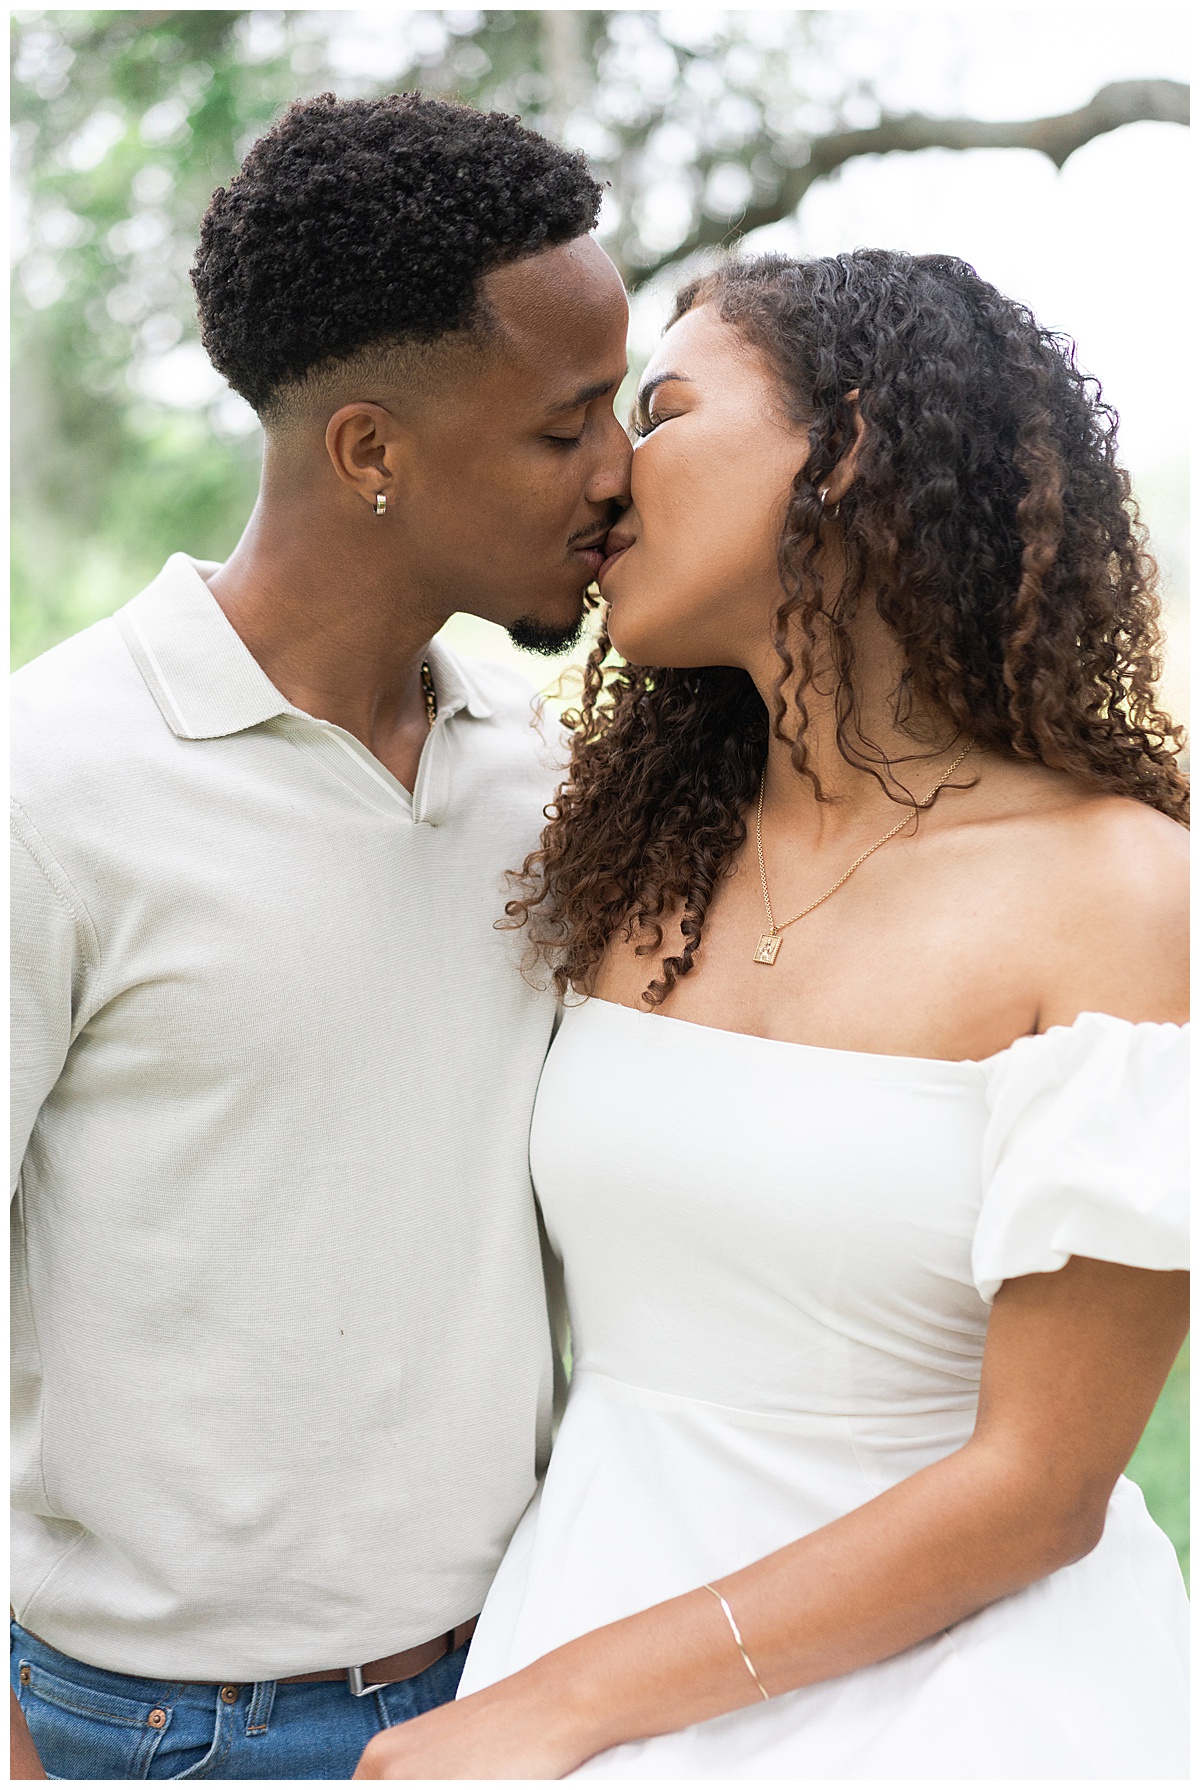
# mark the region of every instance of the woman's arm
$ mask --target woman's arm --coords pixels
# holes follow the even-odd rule
[[[977,1426],[970,1443],[842,1518],[717,1583],[733,1610],[759,1677],[771,1695],[844,1674],[896,1654],[1091,1551],[1101,1536],[1110,1491],[1134,1449],[1187,1329],[1187,1277],[1075,1257],[1061,1271],[1012,1279],[997,1294],[986,1340]],[[366,1748],[356,1778],[555,1778],[614,1744],[677,1730],[760,1700],[716,1599],[699,1589],[579,1638],[492,1687],[380,1735]]]
[[[15,1694],[10,1685],[10,1755],[9,1776],[12,1781],[23,1781],[45,1780],[47,1775],[41,1764],[24,1716]]]

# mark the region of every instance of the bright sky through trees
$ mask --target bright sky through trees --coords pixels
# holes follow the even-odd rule
[[[123,599],[167,537],[202,554],[227,552],[252,485],[257,422],[205,363],[191,314],[185,271],[203,199],[289,96],[332,86],[345,96],[420,85],[503,106],[579,145],[613,174],[606,239],[636,277],[686,239],[701,200],[712,238],[734,224],[751,191],[769,191],[796,140],[839,128],[870,129],[883,111],[1010,121],[1072,111],[1110,81],[1186,79],[1188,14],[1183,7],[1048,5],[1035,12],[959,4],[921,9],[833,7],[817,10],[432,11],[404,7],[201,13],[121,13],[16,13],[17,302],[17,651],[22,658]],[[824,253],[865,244],[957,253],[1072,337],[1122,417],[1122,443],[1165,571],[1173,635],[1167,693],[1184,708],[1185,406],[1175,370],[1187,364],[1189,291],[1184,272],[1190,157],[1187,132],[1169,123],[1132,123],[1083,145],[1061,169],[1033,150],[938,150],[859,157],[809,188],[795,219],[750,235],[748,245]],[[676,262],[634,296],[634,362],[649,354],[681,268]],[[451,624],[464,648],[509,655],[506,638],[464,618]],[[73,508],[57,501],[69,455]],[[39,429],[22,434],[22,416],[38,414]],[[54,360],[55,392],[39,376]]]

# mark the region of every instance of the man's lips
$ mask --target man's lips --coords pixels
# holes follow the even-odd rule
[[[594,578],[597,574],[606,557],[607,552],[606,541],[609,531],[607,525],[587,532],[582,538],[572,544],[572,552],[583,561]]]

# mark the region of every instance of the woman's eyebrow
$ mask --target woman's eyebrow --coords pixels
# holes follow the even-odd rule
[[[644,383],[638,390],[636,402],[642,408],[648,405],[650,398],[655,390],[664,383],[670,382],[693,383],[687,376],[677,372],[668,370],[660,373]]]

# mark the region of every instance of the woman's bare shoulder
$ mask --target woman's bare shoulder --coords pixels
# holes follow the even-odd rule
[[[1033,870],[1049,949],[1045,955],[1042,1026],[1068,1021],[1084,1010],[1106,1011],[1131,1020],[1181,1021],[1187,1017],[1189,909],[1189,836],[1184,826],[1145,804],[1123,796],[1097,795],[1070,787],[1031,816]]]
[[[1182,824],[1144,803],[1125,796],[1079,792],[1065,798],[1053,815],[1056,837],[1053,858],[1066,886],[1080,903],[1113,906],[1129,919],[1152,918],[1187,901],[1190,835]]]
[[[1099,793],[1085,788],[1070,776],[1041,766],[996,758],[986,761],[979,791],[984,798],[979,818],[997,831],[996,842],[1008,835],[1004,850],[1019,849],[1032,863],[1085,895],[1098,874],[1111,894],[1137,902],[1140,894],[1153,902],[1167,886],[1186,893],[1190,836],[1185,826],[1144,802],[1123,795]]]

